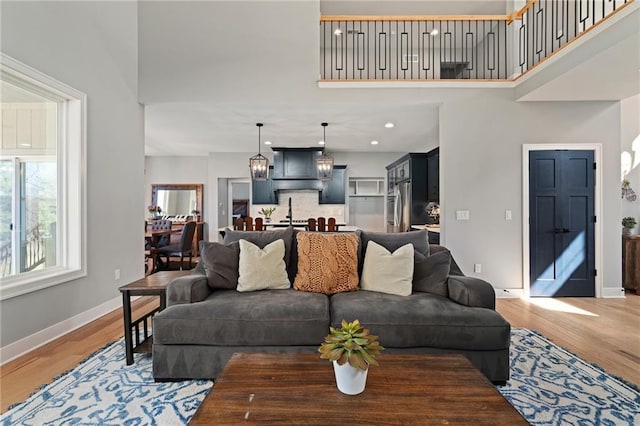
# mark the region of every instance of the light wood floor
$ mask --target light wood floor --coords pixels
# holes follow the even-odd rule
[[[515,327],[523,327],[538,331],[555,343],[571,351],[587,361],[598,364],[609,372],[636,384],[640,385],[640,296],[629,294],[626,299],[594,299],[588,298],[540,299],[525,300],[517,299],[498,299],[497,310]],[[109,343],[123,336],[122,313],[120,309],[23,356],[0,368],[0,410],[4,413],[9,405],[23,400],[41,385],[52,381],[54,377],[74,367],[89,355]],[[142,298],[133,303],[134,315],[139,315],[157,306],[157,298]]]
[[[522,327],[538,331],[556,344],[565,348],[589,362],[597,364],[611,374],[621,377],[630,382],[640,386],[640,295],[628,294],[625,299],[568,298],[547,299],[533,298],[528,300],[520,299],[497,299],[497,310],[511,323],[512,327]]]

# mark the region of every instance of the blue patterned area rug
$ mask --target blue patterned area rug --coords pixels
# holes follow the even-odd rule
[[[150,356],[136,354],[134,365],[126,366],[123,340],[109,345],[84,361],[77,367],[36,392],[29,398],[0,416],[0,424],[4,426],[13,425],[182,425],[187,423],[211,388],[213,383],[205,380],[159,383],[153,382]],[[640,425],[640,393],[636,387],[614,377],[557,346],[539,334],[525,329],[513,329],[511,348],[511,378],[507,385],[498,387],[499,392],[533,425]]]
[[[124,341],[120,340],[105,347],[92,355],[72,370],[62,375],[30,396],[25,402],[16,405],[0,417],[0,424],[4,426],[15,425],[157,425],[184,425],[189,421],[202,401],[212,388],[213,382],[206,380],[155,383],[153,379],[151,357],[144,354],[134,354],[135,363],[127,367],[125,358]]]
[[[554,344],[538,333],[525,329],[514,328],[512,332],[510,351],[511,377],[506,386],[499,386],[498,389],[511,404],[533,425],[640,425],[640,393],[636,385],[627,383],[608,374],[599,367],[588,363],[578,357]]]

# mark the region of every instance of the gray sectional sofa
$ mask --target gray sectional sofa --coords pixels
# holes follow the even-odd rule
[[[285,259],[289,278],[293,284],[297,269],[297,231],[290,229],[276,231],[227,231],[223,245],[214,247],[215,243],[204,243],[202,258],[192,275],[178,278],[170,283],[167,290],[167,308],[155,316],[153,322],[153,374],[156,381],[203,378],[216,378],[234,352],[315,353],[329,330],[329,326],[338,326],[343,319],[350,321],[357,319],[374,334],[378,335],[386,353],[402,353],[417,354],[462,353],[493,383],[503,383],[509,379],[510,324],[495,310],[495,294],[491,285],[479,279],[464,276],[446,248],[429,244],[426,231],[397,234],[359,232],[358,262],[361,271],[368,241],[376,241],[392,252],[409,241],[415,246],[415,262],[447,257],[441,287],[420,287],[418,274],[427,274],[426,280],[438,280],[428,264],[415,264],[413,292],[408,297],[363,290],[326,295],[293,289],[240,292],[232,288],[216,288],[211,284],[222,278],[234,281],[233,243],[243,238],[261,247],[278,238],[285,240]],[[208,256],[206,244],[212,245]]]

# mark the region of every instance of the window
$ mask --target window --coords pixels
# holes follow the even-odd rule
[[[81,277],[86,275],[85,200],[85,95],[5,55],[0,55],[0,299],[5,299]]]

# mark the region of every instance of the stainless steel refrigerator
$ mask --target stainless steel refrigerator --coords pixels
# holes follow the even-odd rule
[[[405,181],[395,185],[394,195],[390,197],[389,196],[387,201],[388,205],[387,232],[406,232],[410,230],[411,224],[411,181]]]

